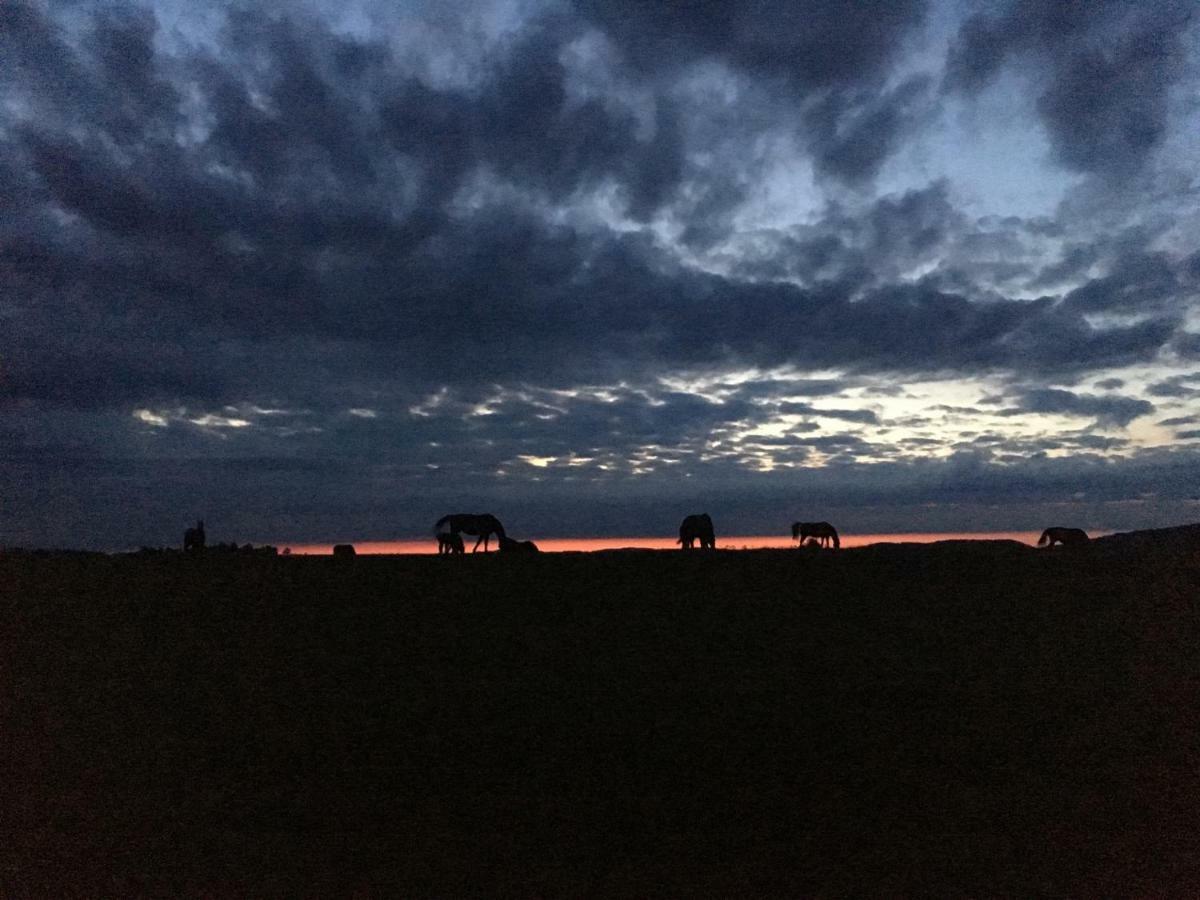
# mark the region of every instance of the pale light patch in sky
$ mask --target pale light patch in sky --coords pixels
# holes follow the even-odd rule
[[[1082,176],[1069,174],[1051,162],[1049,143],[1030,101],[1038,93],[1026,75],[1006,73],[969,103],[954,97],[945,98],[936,120],[914,137],[884,165],[877,183],[881,193],[918,189],[939,178],[948,178],[965,209],[977,216],[993,215],[1029,218],[1052,215],[1071,188],[1083,182]]]
[[[221,416],[209,413],[195,418],[187,419],[191,424],[207,428],[243,428],[251,426],[251,422],[241,418]]]
[[[163,428],[168,427],[168,420],[163,416],[152,412],[146,409],[138,409],[133,412],[133,417],[144,423],[157,427]]]
[[[436,410],[448,401],[449,397],[449,389],[446,387],[442,387],[435,393],[430,395],[420,403],[412,405],[408,409],[409,414],[418,417],[429,417],[433,415]]]
[[[647,141],[654,138],[656,102],[653,92],[644,85],[638,85],[621,73],[618,55],[601,32],[591,29],[563,47],[558,57],[565,69],[564,88],[568,110],[590,100],[598,100],[615,119],[623,115],[632,115],[638,123],[635,136],[638,140]]]
[[[793,141],[788,135],[763,137],[765,163],[763,171],[750,195],[733,217],[732,224],[735,235],[759,229],[784,228],[813,221],[825,206],[825,199],[815,180],[811,160],[799,153]]]

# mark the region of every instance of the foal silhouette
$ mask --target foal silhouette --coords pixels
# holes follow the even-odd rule
[[[840,540],[836,529],[827,522],[795,522],[792,526],[792,537],[799,540],[802,546],[808,537],[816,538],[822,547],[828,546],[831,541],[834,549],[840,548]]]
[[[681,549],[692,549],[695,541],[699,541],[701,549],[715,549],[715,535],[712,521],[708,514],[695,514],[685,517],[680,526],[678,543],[681,545]]]
[[[460,534],[440,533],[436,535],[438,543],[438,555],[462,554],[465,552],[463,540]]]
[[[1056,543],[1065,546],[1076,546],[1088,543],[1089,538],[1085,531],[1079,528],[1057,527],[1049,527],[1043,532],[1038,541],[1038,546],[1044,546],[1053,547]]]
[[[442,530],[443,525],[448,525],[449,534],[456,535],[462,533],[479,537],[472,551],[474,554],[478,549],[481,542],[484,546],[484,551],[488,552],[488,539],[493,533],[500,539],[505,538],[505,530],[497,518],[491,514],[450,514],[439,519],[434,527],[435,534]]]

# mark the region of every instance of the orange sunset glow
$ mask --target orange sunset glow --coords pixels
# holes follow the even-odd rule
[[[1015,531],[1011,532],[949,532],[854,534],[840,536],[842,548],[860,547],[879,543],[928,543],[951,540],[1012,540],[1034,545],[1039,537],[1039,531]],[[672,550],[680,548],[675,538],[657,537],[602,537],[533,538],[542,552],[589,552],[628,549],[651,550]],[[409,539],[407,540],[353,542],[359,555],[435,555],[438,549],[434,539]],[[749,535],[741,536],[718,537],[718,549],[778,549],[795,548],[798,542],[786,536]],[[301,555],[329,555],[335,542],[291,546],[291,553]],[[490,548],[495,550],[495,541],[491,541]],[[472,544],[467,540],[468,553]]]

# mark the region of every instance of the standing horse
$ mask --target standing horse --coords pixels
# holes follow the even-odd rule
[[[202,551],[205,549],[206,539],[203,520],[198,520],[196,527],[185,529],[183,545],[184,551]]]
[[[1057,527],[1050,527],[1043,532],[1038,541],[1038,546],[1053,546],[1057,543],[1066,546],[1076,546],[1088,543],[1089,538],[1085,531],[1079,528]]]
[[[462,533],[479,537],[472,551],[474,554],[478,549],[481,542],[484,546],[485,553],[488,549],[488,539],[493,533],[499,538],[505,538],[505,530],[497,518],[491,514],[453,514],[441,517],[435,525],[434,530],[435,534],[439,533],[444,525],[448,525],[449,534],[456,535]]]
[[[792,539],[798,539],[803,546],[806,539],[812,537],[817,539],[822,547],[827,547],[831,541],[834,549],[840,548],[840,540],[836,529],[827,522],[795,522],[792,526]]]
[[[681,549],[692,549],[695,541],[699,541],[701,549],[715,549],[715,536],[713,523],[708,513],[688,515],[681,523],[677,543],[681,544]]]

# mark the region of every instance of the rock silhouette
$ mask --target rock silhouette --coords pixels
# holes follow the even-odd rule
[[[487,553],[489,536],[494,534],[502,540],[505,536],[505,530],[497,518],[491,514],[450,514],[439,519],[434,527],[435,534],[441,532],[444,525],[450,534],[458,534],[463,533],[479,537],[472,551],[476,553],[481,542]]]
[[[681,545],[681,549],[692,549],[695,542],[699,541],[701,549],[715,549],[715,537],[713,524],[711,519],[707,513],[690,515],[684,518],[680,526],[678,543]]]

